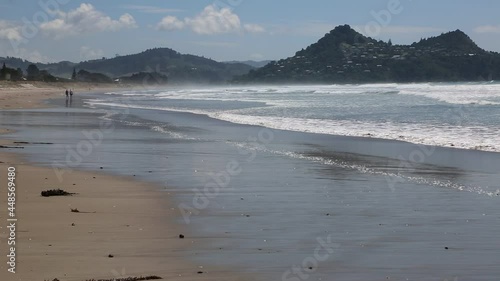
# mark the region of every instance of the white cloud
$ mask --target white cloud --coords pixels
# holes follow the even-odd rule
[[[9,22],[4,20],[0,20],[0,39],[4,39],[12,41],[18,41],[22,40],[21,29],[20,27],[13,24]]]
[[[218,10],[214,5],[209,5],[198,15],[192,19],[189,18],[185,20],[187,24],[191,27],[193,31],[199,34],[209,34],[226,33],[235,32],[240,30],[241,26],[240,18],[235,14],[228,8],[223,8]]]
[[[479,26],[474,29],[474,32],[479,33],[500,33],[500,25],[485,25],[483,26]]]
[[[174,9],[162,8],[154,6],[140,5],[127,5],[123,6],[123,8],[131,10],[135,10],[140,12],[154,14],[169,13],[173,13],[179,12],[183,11],[179,9]]]
[[[87,46],[82,46],[80,49],[80,57],[83,61],[87,60],[91,60],[101,58],[104,56],[104,52],[102,50],[98,49],[93,49]]]
[[[159,30],[168,30],[166,31],[178,30],[183,29],[185,25],[184,21],[182,21],[177,18],[173,16],[169,16],[165,17],[158,23],[157,28]]]
[[[199,14],[193,18],[186,18],[183,20],[176,18],[178,17],[170,16],[164,17],[161,22],[157,26],[157,30],[179,30],[185,28],[189,28],[194,32],[198,34],[208,35],[240,32],[244,31],[252,33],[265,32],[264,27],[256,24],[246,24],[242,25],[241,21],[238,15],[228,8],[223,8],[219,9],[214,5],[209,5]]]
[[[39,26],[41,31],[54,37],[59,38],[70,35],[76,35],[84,33],[111,31],[115,31],[126,28],[133,28],[137,27],[135,19],[128,13],[121,15],[118,20],[114,20],[100,11],[96,10],[91,4],[82,3],[77,9],[68,12],[58,11],[54,12],[53,15],[56,19],[42,24]]]

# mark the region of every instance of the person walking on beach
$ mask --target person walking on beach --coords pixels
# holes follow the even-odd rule
[[[65,92],[66,98],[68,98],[68,95],[69,93],[67,88]]]
[[[73,107],[72,106],[73,98],[72,100],[73,95],[73,91],[71,88],[69,91],[70,98],[69,96],[69,107]]]

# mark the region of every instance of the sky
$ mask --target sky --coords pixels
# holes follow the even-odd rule
[[[390,39],[396,44],[408,44],[423,38],[459,29],[465,32],[481,47],[487,50],[500,52],[500,0],[329,0],[96,0],[79,1],[73,0],[0,0],[0,56],[19,57],[37,62],[55,62],[65,60],[76,62],[98,58],[137,53],[150,48],[167,47],[182,53],[195,54],[220,61],[241,60],[274,60],[288,57],[318,40],[337,25],[348,24],[363,34],[386,41]]]

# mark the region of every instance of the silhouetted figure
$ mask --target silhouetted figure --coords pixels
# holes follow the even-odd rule
[[[67,99],[69,94],[69,93],[70,92],[66,89],[65,93],[66,97]]]
[[[71,88],[69,91],[69,105],[68,102],[68,97],[66,100],[66,106],[68,107],[72,107],[72,103],[73,91]],[[66,91],[67,93],[68,95],[68,90]]]

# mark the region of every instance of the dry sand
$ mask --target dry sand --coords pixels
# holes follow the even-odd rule
[[[76,93],[94,91],[102,91],[119,89],[125,87],[117,85],[109,84],[72,83],[53,83],[31,82],[14,82],[0,81],[0,109],[17,109],[38,107],[45,107],[44,100],[51,98],[64,97],[66,89],[73,89]]]
[[[23,158],[12,153],[13,149],[0,148],[0,281],[19,280],[33,281],[58,279],[62,281],[68,280],[107,279],[137,276],[157,275],[167,280],[240,280],[242,275],[227,269],[200,266],[186,260],[186,256],[195,254],[197,244],[203,243],[203,238],[197,238],[181,225],[176,223],[178,211],[166,192],[160,191],[160,187],[136,181],[130,178],[123,178],[96,173],[76,171],[65,173],[61,182],[51,168],[36,167],[24,162]],[[16,168],[16,213],[18,220],[16,227],[16,274],[7,272],[7,240],[9,233],[7,226],[7,169],[12,166]],[[2,108],[23,108],[39,106],[43,99],[60,95],[55,89],[31,90],[30,91],[14,89],[15,95],[5,89],[0,91]],[[60,188],[76,194],[72,196],[58,197],[41,197],[41,190]],[[179,233],[186,234],[186,239],[179,239]],[[79,213],[71,212],[71,208],[78,208]],[[0,145],[10,145],[5,141],[1,141]]]

